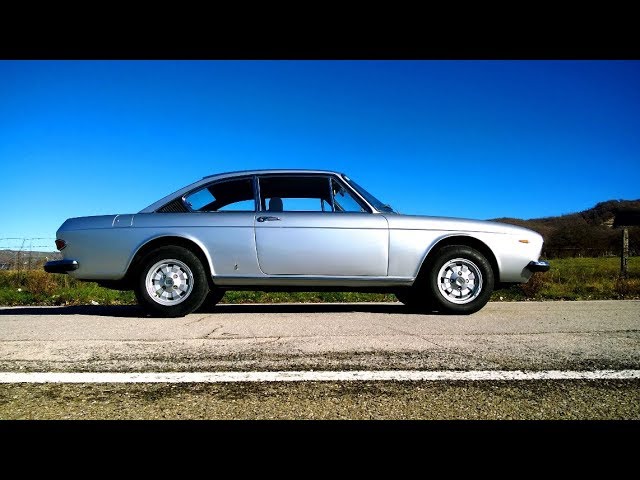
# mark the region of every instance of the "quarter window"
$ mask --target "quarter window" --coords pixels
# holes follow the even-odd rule
[[[232,211],[255,211],[255,205],[253,187],[253,182],[251,178],[246,178],[237,180],[223,181],[212,184],[189,194],[184,198],[187,205],[191,210],[199,212]]]

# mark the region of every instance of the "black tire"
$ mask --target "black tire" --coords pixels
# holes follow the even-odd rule
[[[149,253],[141,262],[137,275],[135,290],[136,297],[141,307],[153,316],[164,317],[181,317],[193,312],[201,306],[209,291],[206,272],[202,264],[195,254],[186,248],[177,246],[163,246]],[[163,266],[172,270],[167,272],[161,272]],[[160,295],[152,294],[155,288]]]
[[[408,306],[412,301],[413,296],[411,291],[408,287],[407,289],[399,290],[395,292],[394,293],[398,301]]]
[[[444,312],[456,314],[469,314],[477,312],[486,305],[490,298],[494,287],[494,273],[490,263],[482,253],[468,246],[457,245],[444,247],[440,250],[430,263],[426,285],[435,309]]]
[[[225,290],[222,290],[218,288],[212,288],[206,296],[202,304],[197,310],[197,312],[202,312],[204,313],[212,311],[216,304],[218,304],[225,294]]]
[[[420,288],[419,284],[394,292],[397,299],[407,307],[411,311],[421,313],[427,313],[433,310],[433,303],[428,293],[424,288]]]

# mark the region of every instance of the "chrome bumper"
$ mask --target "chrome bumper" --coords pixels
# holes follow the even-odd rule
[[[78,269],[79,265],[76,260],[66,260],[59,260],[51,261],[47,262],[44,266],[44,270],[49,273],[65,273],[69,271]]]
[[[545,272],[549,270],[550,269],[550,265],[548,262],[544,261],[532,261],[527,265],[527,269],[531,271],[532,272]]]

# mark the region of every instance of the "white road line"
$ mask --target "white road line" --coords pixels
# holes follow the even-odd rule
[[[0,372],[0,383],[217,383],[240,382],[288,382],[311,381],[509,381],[536,380],[621,380],[640,379],[640,370],[555,371],[429,371],[391,370],[389,371],[294,371],[212,372],[141,372],[137,373],[103,372]]]

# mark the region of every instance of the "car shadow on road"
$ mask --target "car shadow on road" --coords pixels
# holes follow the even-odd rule
[[[262,313],[337,313],[354,312],[400,314],[440,314],[436,312],[416,312],[399,303],[380,304],[360,303],[327,304],[317,303],[310,303],[308,304],[220,304],[213,306],[204,306],[197,310],[195,314],[239,314]],[[5,315],[15,316],[20,315],[38,316],[51,315],[80,315],[114,317],[151,318],[151,315],[147,314],[138,305],[76,305],[74,306],[47,306],[0,308],[0,316]]]
[[[148,317],[145,313],[139,306],[135,305],[76,305],[72,306],[46,306],[28,307],[6,308],[0,309],[0,315],[31,315],[82,315],[97,316],[120,317]]]
[[[376,313],[399,314],[423,314],[427,313],[432,314],[438,314],[438,312],[417,312],[400,303],[390,303],[386,304],[372,303],[344,303],[336,304],[306,303],[304,304],[218,304],[212,307],[206,306],[200,308],[196,313],[213,313],[236,314],[259,313],[336,313],[355,312]]]

